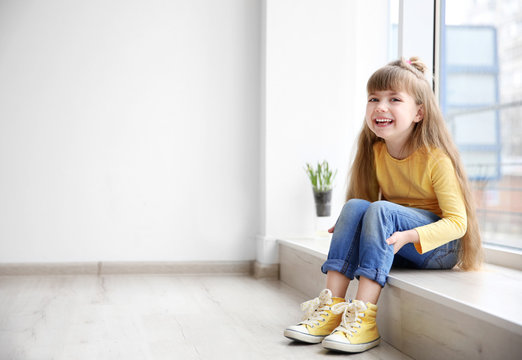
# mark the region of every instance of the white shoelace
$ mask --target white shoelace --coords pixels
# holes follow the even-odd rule
[[[300,324],[305,325],[317,326],[320,322],[325,320],[321,315],[325,315],[329,313],[326,311],[331,309],[330,305],[333,303],[331,290],[325,288],[319,295],[318,297],[308,301],[301,304],[301,310],[305,312],[303,320]]]
[[[355,328],[360,328],[362,320],[360,315],[364,316],[364,312],[367,308],[363,301],[357,300],[352,301],[354,302],[344,302],[334,305],[331,309],[333,313],[338,314],[343,313],[342,319],[340,325],[333,331],[340,331],[350,335],[356,331]]]

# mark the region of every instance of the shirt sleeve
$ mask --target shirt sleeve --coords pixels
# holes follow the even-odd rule
[[[467,217],[465,205],[459,183],[451,160],[446,156],[440,156],[435,161],[431,169],[431,178],[433,186],[442,214],[441,219],[431,224],[415,228],[419,235],[420,242],[414,245],[419,253],[425,253],[453,240],[461,238],[467,232]]]

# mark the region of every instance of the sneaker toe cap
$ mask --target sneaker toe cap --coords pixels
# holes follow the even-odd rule
[[[307,327],[303,325],[294,325],[287,327],[285,330],[285,332],[289,331],[293,332],[297,332],[305,334],[309,334]]]
[[[338,331],[335,332],[325,338],[324,341],[329,342],[342,343],[346,344],[350,344],[350,342],[346,336],[342,333]]]
[[[291,326],[285,329],[284,336],[291,339],[305,342],[310,343],[320,343],[324,338],[324,336],[313,335],[309,333],[308,329],[303,325],[294,325],[296,326]]]

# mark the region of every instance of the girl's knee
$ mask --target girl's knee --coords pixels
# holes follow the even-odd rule
[[[338,223],[352,223],[353,221],[358,222],[364,215],[367,209],[370,204],[368,201],[359,199],[351,199],[345,203],[339,216]]]
[[[389,213],[392,208],[394,204],[390,202],[386,201],[377,201],[370,204],[365,214],[364,220],[365,230],[372,229],[372,231],[385,227],[389,226],[388,222],[389,220]]]
[[[390,210],[390,208],[394,206],[394,204],[388,201],[383,200],[379,200],[374,202],[369,205],[368,209],[368,213],[373,214],[381,214],[386,211]]]
[[[371,203],[369,201],[361,199],[350,199],[345,203],[343,207],[343,211],[362,211],[360,210],[366,211],[368,207]]]

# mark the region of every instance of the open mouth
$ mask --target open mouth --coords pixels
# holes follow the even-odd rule
[[[377,126],[382,127],[388,126],[389,125],[393,123],[393,119],[385,118],[377,118],[373,120],[375,122]]]

